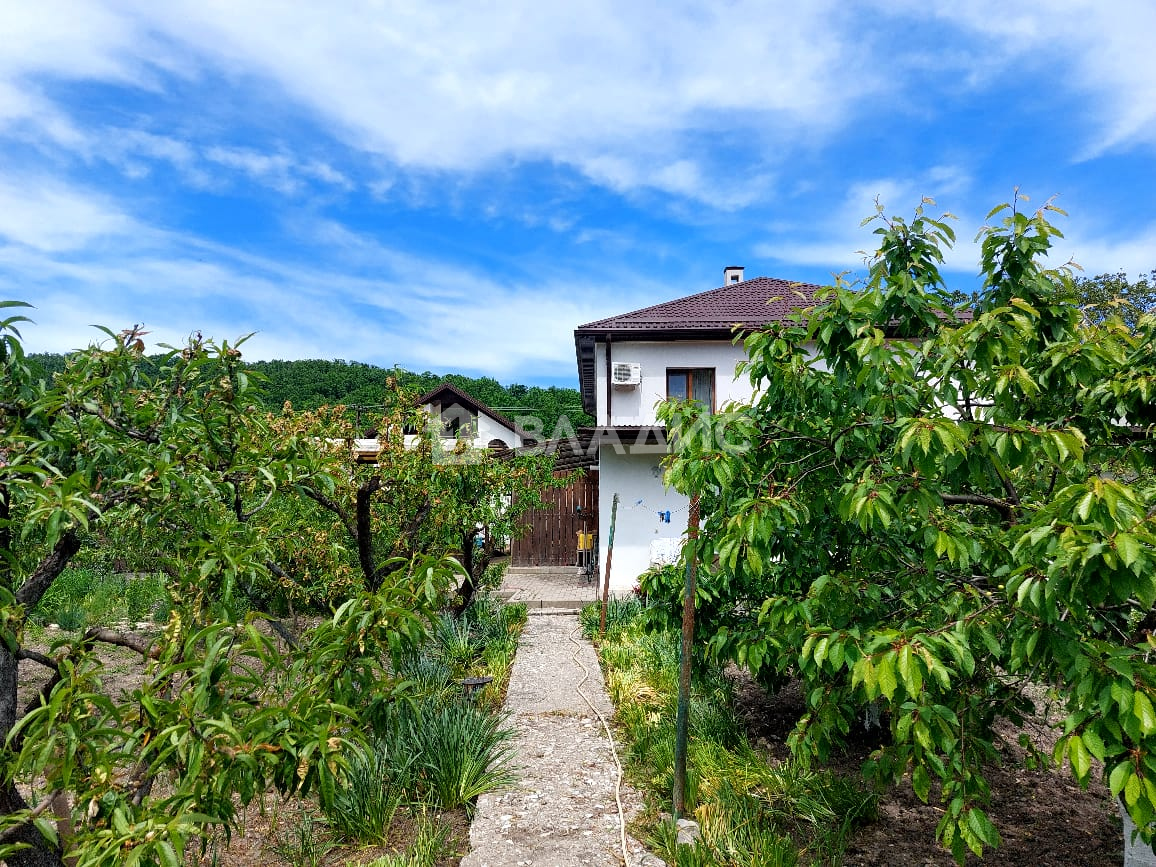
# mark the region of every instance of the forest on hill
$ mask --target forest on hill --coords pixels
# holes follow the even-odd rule
[[[343,405],[362,410],[362,417],[369,419],[375,409],[386,402],[387,380],[392,378],[406,391],[422,394],[447,381],[486,405],[530,429],[535,427],[532,418],[540,421],[539,438],[549,438],[555,431],[561,418],[566,417],[573,428],[594,423],[582,410],[580,393],[575,388],[528,386],[514,383],[504,386],[492,377],[475,378],[457,374],[415,373],[398,367],[384,368],[360,362],[315,359],[290,361],[250,361],[246,367],[261,378],[262,401],[266,409],[276,410],[288,402],[296,409],[313,409],[325,405]],[[53,353],[37,353],[27,356],[35,375],[46,380],[64,368],[66,355]]]

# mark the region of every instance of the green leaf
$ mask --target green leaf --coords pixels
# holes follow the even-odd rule
[[[913,791],[923,803],[928,803],[930,788],[930,777],[925,767],[921,764],[916,764],[912,771],[912,781]]]
[[[1139,778],[1133,773],[1126,777],[1124,788],[1124,799],[1127,806],[1131,807],[1135,805],[1139,799],[1141,794],[1141,784]]]
[[[897,687],[897,682],[895,674],[895,658],[894,654],[886,654],[881,658],[877,667],[878,675],[878,683],[880,691],[889,701],[894,694]]]
[[[1130,567],[1135,563],[1139,556],[1141,548],[1139,541],[1136,537],[1130,534],[1121,532],[1116,535],[1114,541],[1115,547],[1126,567]]]
[[[972,808],[968,811],[966,820],[968,828],[987,846],[994,847],[999,845],[1000,837],[997,830],[984,811],[978,808]]]
[[[1081,782],[1086,781],[1091,767],[1091,756],[1082,739],[1074,736],[1068,739],[1068,756],[1075,776]]]
[[[1087,492],[1076,507],[1076,515],[1083,521],[1087,520],[1095,500],[1094,496],[1092,492]]]
[[[1114,797],[1118,797],[1123,790],[1126,782],[1133,769],[1132,764],[1126,761],[1118,764],[1113,768],[1109,776],[1109,785],[1111,793]]]
[[[914,697],[921,692],[923,683],[922,673],[919,665],[915,658],[910,644],[906,644],[898,650],[897,663],[898,672],[909,695]]]
[[[162,863],[167,867],[181,867],[181,862],[171,844],[166,840],[159,841],[159,847]]]
[[[58,831],[55,822],[43,816],[38,816],[32,821],[39,832],[50,844],[55,845],[58,843]]]
[[[1156,713],[1150,700],[1146,694],[1137,690],[1133,695],[1132,706],[1132,711],[1140,723],[1141,733],[1145,735],[1149,735],[1156,731]]]
[[[1106,756],[1107,751],[1102,739],[1096,732],[1089,729],[1082,733],[1081,738],[1088,751],[1099,761],[1103,762]]]

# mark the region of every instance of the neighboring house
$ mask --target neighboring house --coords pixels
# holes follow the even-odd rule
[[[458,440],[463,439],[473,448],[512,449],[528,444],[528,437],[516,423],[448,382],[444,382],[418,398],[415,402],[429,414],[429,423],[439,435],[447,452],[452,452]],[[376,437],[355,440],[355,450],[359,460],[376,460],[378,445]],[[406,446],[411,445],[417,434],[406,434]]]
[[[630,593],[639,575],[656,562],[674,561],[687,520],[688,499],[663,485],[662,458],[669,450],[664,427],[657,422],[656,405],[669,398],[695,399],[716,410],[729,401],[748,399],[753,393],[748,379],[735,377],[735,366],[746,357],[742,344],[734,342],[735,328],[752,330],[789,318],[794,311],[811,305],[818,286],[762,277],[744,280],[742,267],[727,267],[722,287],[580,326],[574,333],[583,409],[595,418],[594,439],[597,447],[599,478],[598,533],[599,561],[605,569],[613,496],[619,495],[610,590],[620,595]]]
[[[417,399],[417,403],[429,413],[432,422],[439,431],[443,440],[465,439],[475,448],[517,448],[523,446],[526,436],[516,423],[447,382],[444,382]]]

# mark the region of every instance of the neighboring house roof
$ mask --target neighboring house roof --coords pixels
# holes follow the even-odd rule
[[[595,432],[593,428],[584,427],[577,430],[573,437],[545,441],[518,449],[516,453],[534,455],[541,454],[552,455],[555,460],[554,468],[555,472],[595,468],[598,461],[597,445],[594,441]]]
[[[456,403],[462,404],[477,412],[483,413],[500,424],[524,438],[528,435],[513,421],[455,386],[451,382],[445,381],[418,398],[416,402],[420,407],[438,402],[447,394],[452,396]]]
[[[819,286],[773,278],[757,277],[579,326],[574,332],[576,353],[584,410],[592,414],[595,406],[595,345],[608,339],[672,341],[691,340],[732,339],[736,326],[742,329],[755,329],[786,320],[797,310],[814,305]]]

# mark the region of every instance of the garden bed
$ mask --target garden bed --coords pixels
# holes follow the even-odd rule
[[[874,796],[868,792],[860,769],[876,745],[865,735],[822,767],[805,768],[793,762],[785,742],[805,708],[797,683],[771,697],[743,671],[731,665],[725,672],[699,672],[691,700],[688,769],[688,808],[702,824],[704,840],[692,854],[679,852],[678,861],[709,867],[744,866],[774,850],[777,864],[842,864],[851,867],[953,866],[952,855],[937,843],[934,832],[943,812],[933,788],[929,804],[922,803],[906,783]],[[1083,865],[1101,867],[1120,864],[1122,837],[1119,820],[1106,788],[1096,780],[1082,791],[1065,768],[1032,768],[1017,741],[1019,730],[1009,726],[997,732],[1000,762],[986,771],[992,794],[989,814],[1001,832],[1002,845],[985,851],[982,862],[969,854],[967,864],[1024,865]],[[673,713],[678,654],[676,632],[647,634],[631,624],[638,606],[628,604],[612,614],[610,628],[600,650],[622,737],[629,749],[628,772],[633,782],[648,793],[649,809],[633,832],[649,840],[671,864],[674,856],[673,830],[665,811],[670,811]],[[1056,736],[1047,692],[1038,690],[1037,715],[1026,722],[1025,730],[1037,749],[1049,754]],[[583,613],[589,632],[597,630],[596,606]]]
[[[430,640],[397,674],[412,683],[413,704],[401,703],[385,728],[390,734],[354,766],[338,807],[325,814],[315,797],[283,798],[271,790],[238,810],[237,830],[228,838],[221,832],[208,840],[204,855],[195,841],[190,842],[186,864],[279,867],[455,867],[469,850],[470,812],[478,794],[506,781],[509,735],[499,714],[526,612],[524,606],[504,606],[481,598],[461,621],[445,616],[435,624]],[[105,690],[112,697],[128,697],[143,681],[139,654],[125,648],[99,644]],[[46,654],[54,641],[76,635],[55,627],[32,626],[28,647]],[[20,702],[28,702],[44,684],[47,671],[25,665],[21,670]],[[467,691],[461,683],[470,676],[487,681],[479,688]]]
[[[1004,840],[998,849],[986,851],[982,862],[969,855],[967,864],[1006,865],[1118,867],[1122,857],[1121,824],[1106,787],[1096,779],[1083,791],[1075,782],[1066,768],[1032,769],[1024,766],[1024,753],[1016,744],[1016,732],[1007,727],[998,748],[1003,763],[986,771],[993,798],[988,812]],[[880,795],[876,820],[858,829],[849,839],[843,863],[849,867],[898,867],[902,865],[955,865],[951,855],[935,842],[935,828],[943,812],[932,796],[930,805],[922,803],[906,783]],[[731,666],[726,673],[735,685],[736,706],[752,743],[772,761],[784,761],[790,756],[785,741],[804,709],[803,697],[794,683],[771,697],[743,671]],[[832,758],[829,766],[843,777],[856,778],[872,746],[863,742]],[[1036,717],[1028,721],[1027,730],[1038,748],[1048,752],[1056,737],[1050,725],[1043,692]]]

